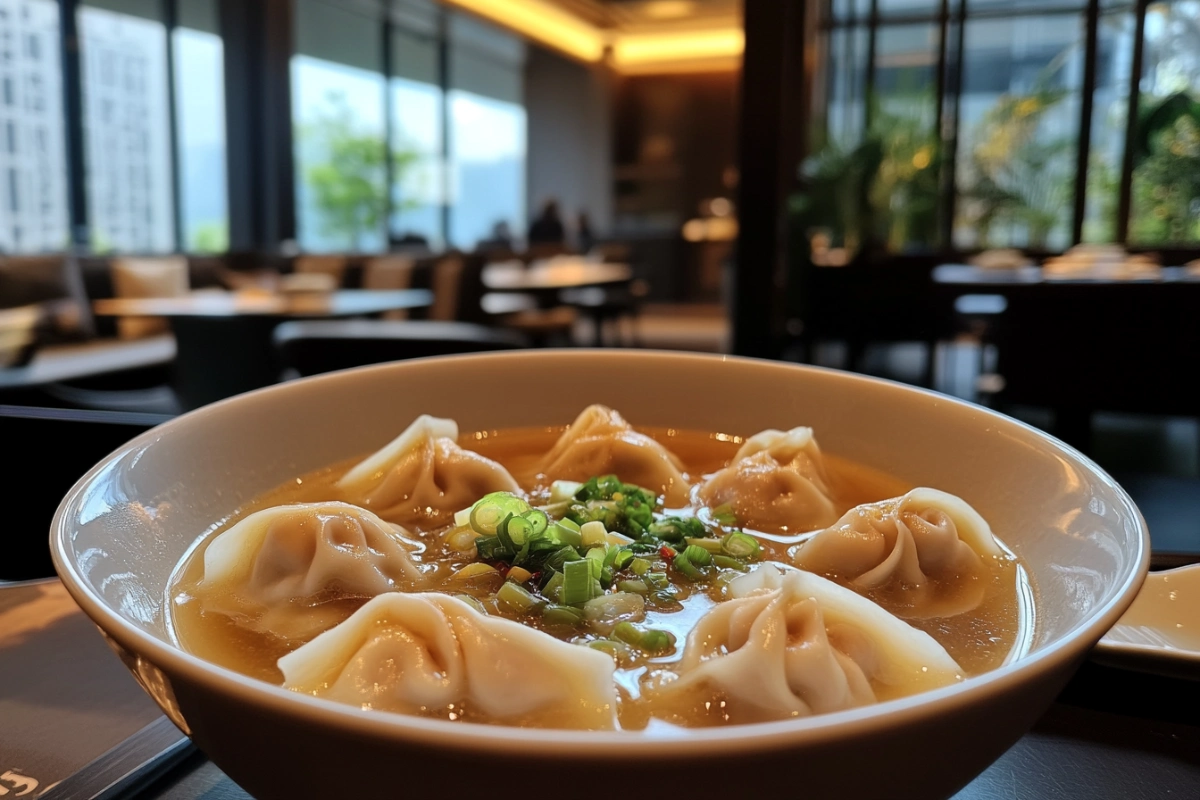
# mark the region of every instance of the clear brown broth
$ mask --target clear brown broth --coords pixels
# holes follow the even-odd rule
[[[173,632],[182,647],[198,656],[251,677],[282,685],[283,677],[275,662],[311,638],[292,640],[251,630],[225,614],[205,609],[194,592],[203,574],[203,552],[213,538],[242,518],[261,509],[290,503],[344,500],[334,483],[363,457],[358,457],[296,478],[246,504],[204,537],[180,568],[172,587]],[[983,602],[972,612],[943,618],[905,620],[934,637],[963,668],[967,677],[993,669],[1013,655],[1033,624],[1032,609],[1022,606],[1029,594],[1027,577],[1016,559],[1001,559],[988,562]],[[720,695],[693,698],[682,705],[641,697],[641,688],[658,670],[669,669],[679,658],[688,632],[702,614],[721,600],[719,584],[709,589],[683,587],[681,609],[668,612],[647,610],[646,625],[672,631],[679,644],[673,654],[618,665],[616,677],[621,703],[618,714],[623,729],[643,729],[653,718],[684,727],[714,726],[730,721]],[[554,476],[538,475],[536,465],[566,428],[548,427],[473,432],[460,437],[460,444],[504,465],[524,489],[535,495],[544,492]],[[740,437],[675,429],[639,428],[678,455],[693,481],[727,466],[742,442]],[[825,465],[840,512],[858,505],[901,495],[914,487],[875,469],[824,453]],[[435,565],[434,575],[443,590],[452,593],[466,592],[487,599],[499,584],[485,581],[464,588],[459,580],[450,585],[452,573],[474,559],[445,547],[442,529],[416,532],[428,544],[422,560]],[[369,598],[339,598],[319,606],[324,628],[348,618]],[[766,560],[789,562],[788,544],[762,537]],[[459,705],[449,718],[472,720],[470,709]],[[546,632],[567,640],[577,633],[548,628]],[[535,618],[518,618],[528,626],[541,627]],[[430,710],[429,716],[446,717],[446,710]],[[881,687],[876,687],[880,700],[891,699]],[[488,612],[504,614],[494,603]]]

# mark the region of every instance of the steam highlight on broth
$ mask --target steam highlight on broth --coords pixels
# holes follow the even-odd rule
[[[568,427],[460,433],[456,422],[422,415],[376,453],[298,477],[242,508],[200,540],[181,564],[171,585],[172,632],[183,648],[226,667],[301,692],[369,709],[468,723],[626,731],[716,726],[802,717],[852,708],[950,685],[998,666],[1028,647],[1033,621],[1032,593],[1025,571],[966,500],[928,487],[914,487],[822,451],[811,428],[763,431],[745,438],[720,432],[635,428],[613,409],[591,405]]]

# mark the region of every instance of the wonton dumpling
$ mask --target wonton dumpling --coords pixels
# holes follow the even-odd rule
[[[439,593],[406,594],[392,593],[375,598],[344,622],[279,660],[286,688],[354,705],[405,713],[431,712],[444,717],[452,712],[469,720],[544,727],[603,730],[616,728],[616,694],[613,678],[615,660],[602,652],[560,641],[548,634],[513,621],[483,615],[459,599]]]
[[[496,491],[519,492],[519,486],[503,466],[474,452],[462,448],[457,444],[458,428],[454,421],[422,415],[392,442],[354,467],[338,481],[337,486],[349,500],[369,508],[382,517],[406,524],[420,524],[426,527],[437,527],[447,522],[455,512],[469,506],[485,494]]]
[[[795,548],[792,563],[803,569],[842,579],[860,591],[878,591],[875,599],[902,616],[916,618],[947,616],[973,610],[982,601],[985,591],[985,560],[1004,556],[985,520],[968,504],[956,496],[931,488],[917,488],[900,497],[854,507],[832,526]]]
[[[539,471],[550,479],[583,481],[598,475],[614,474],[622,481],[643,487],[663,496],[666,507],[679,507],[687,504],[689,486],[682,472],[682,465],[678,458],[651,437],[633,430],[619,413],[605,406],[597,404],[585,409],[561,436],[542,462]]]
[[[339,502],[282,505],[252,513],[213,539],[204,552],[204,574],[196,589],[208,595],[208,606],[228,615],[243,617],[252,628],[276,631],[286,638],[302,638],[306,633],[327,628],[332,622],[322,613],[304,613],[328,601],[350,597],[367,598],[391,591],[420,591],[430,582],[422,568],[411,556],[424,548],[399,528],[356,506]]]
[[[721,693],[731,722],[756,722],[842,710],[952,684],[963,674],[959,666],[931,636],[906,624],[867,599],[819,576],[767,563],[730,583],[731,597],[704,615],[689,634],[675,681],[666,684],[658,691],[692,693],[700,686]]]
[[[699,490],[699,499],[711,509],[727,504],[732,507],[739,524],[757,530],[774,533],[802,532],[826,527],[837,518],[821,453],[810,427],[797,427],[789,431],[765,430],[747,439],[727,467],[714,474]]]

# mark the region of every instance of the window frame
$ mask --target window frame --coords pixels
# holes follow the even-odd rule
[[[955,213],[959,201],[958,156],[962,135],[959,113],[963,98],[964,30],[967,22],[988,19],[1010,19],[1078,13],[1083,25],[1083,70],[1079,93],[1078,146],[1076,150],[1070,223],[1070,245],[1079,244],[1083,239],[1088,207],[1087,187],[1088,167],[1093,147],[1092,134],[1100,26],[1104,15],[1122,12],[1133,15],[1132,59],[1125,79],[1125,116],[1118,188],[1112,222],[1115,243],[1128,245],[1131,224],[1134,159],[1145,52],[1146,15],[1152,0],[1112,2],[1097,0],[1054,0],[1041,7],[995,7],[971,10],[969,0],[933,0],[928,11],[880,15],[880,0],[862,3],[842,0],[848,14],[835,18],[832,0],[824,0],[818,24],[824,55],[818,70],[827,97],[835,79],[830,43],[834,35],[849,37],[857,31],[866,32],[865,78],[863,130],[871,123],[871,100],[875,90],[877,37],[881,29],[920,23],[938,26],[940,33],[937,55],[935,130],[939,131],[944,154],[940,183],[937,242],[942,250],[959,250],[953,241]],[[1134,242],[1135,249],[1194,251],[1196,242],[1138,242]],[[828,128],[828,109],[811,109],[822,125]]]

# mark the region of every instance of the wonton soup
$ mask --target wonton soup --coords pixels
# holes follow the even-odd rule
[[[553,728],[647,730],[759,722],[833,712],[947,686],[998,666],[1027,651],[1034,626],[1026,571],[965,500],[932,488],[916,487],[820,451],[812,429],[767,430],[747,438],[708,431],[633,428],[614,410],[592,405],[568,427],[460,433],[454,421],[422,416],[378,453],[301,476],[243,507],[198,540],[171,583],[172,633],[184,649],[223,666],[304,693],[372,709],[450,720]]]

